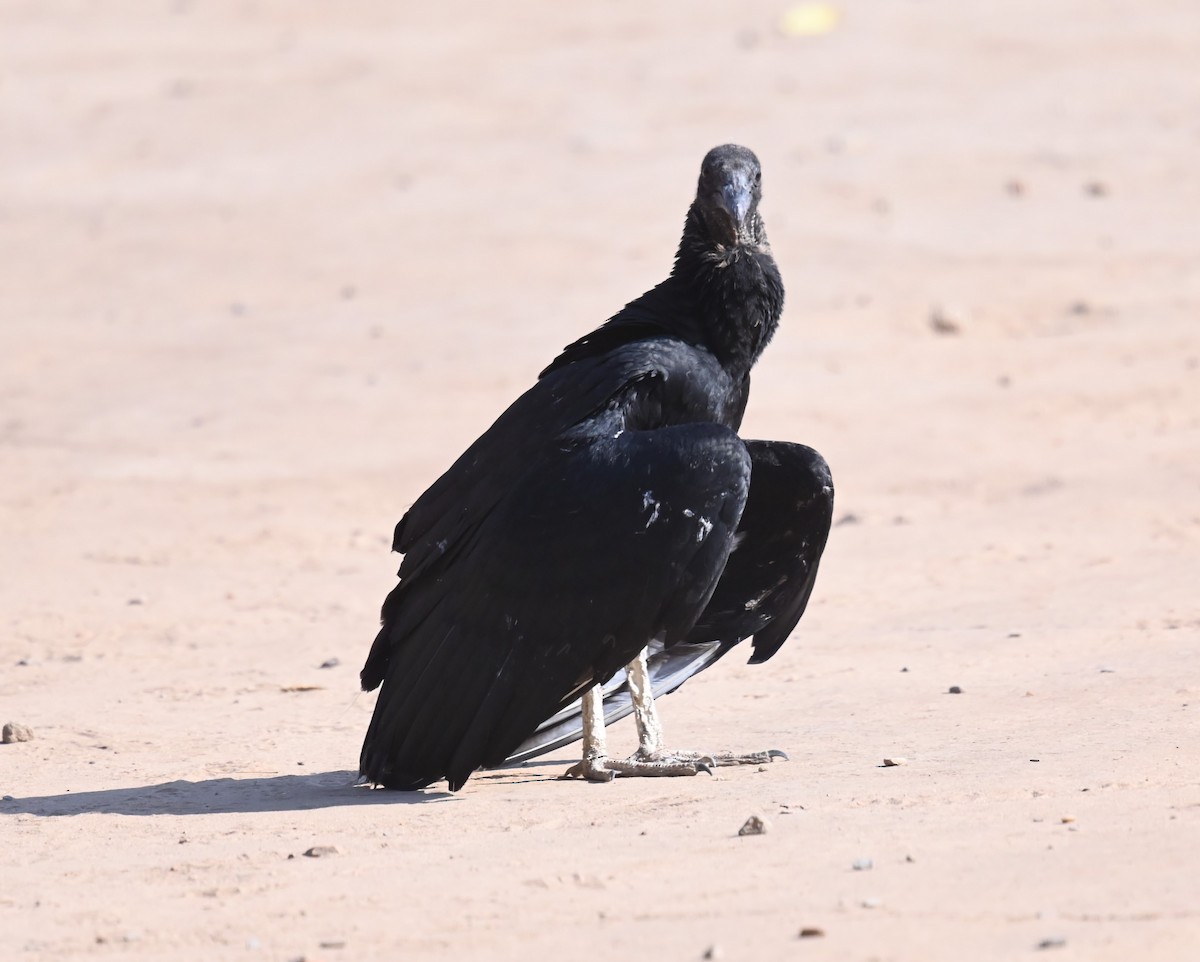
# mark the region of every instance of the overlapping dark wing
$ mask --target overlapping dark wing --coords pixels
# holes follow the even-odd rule
[[[746,444],[752,463],[750,491],[735,538],[736,543],[709,602],[686,638],[670,648],[656,641],[647,654],[653,695],[657,697],[675,690],[689,678],[707,668],[744,639],[753,636],[751,663],[766,661],[780,647],[798,623],[808,603],[832,520],[833,488],[828,467],[818,453],[804,445],[750,440]],[[510,762],[524,761],[577,740],[583,731],[577,702],[565,707],[541,726],[509,757]],[[612,679],[603,694],[606,722],[627,716],[633,709],[623,672]]]
[[[419,788],[445,776],[455,789],[479,766],[500,764],[543,721],[586,688],[611,676],[655,636],[670,643],[684,638],[705,606],[726,563],[749,488],[750,460],[742,441],[729,429],[703,420],[644,430],[623,427],[649,406],[659,421],[663,383],[687,384],[689,372],[686,346],[651,344],[555,372],[515,403],[412,508],[398,527],[397,546],[406,552],[400,582],[384,604],[382,627],[363,671],[364,688],[384,683],[363,748],[360,771],[370,781],[399,788]]]
[[[752,460],[751,490],[736,538],[736,546],[711,600],[690,633],[688,640],[734,642],[753,636],[751,663],[763,663],[775,653],[795,628],[807,606],[832,522],[834,487],[828,465],[816,451],[802,444],[754,440],[745,442]]]

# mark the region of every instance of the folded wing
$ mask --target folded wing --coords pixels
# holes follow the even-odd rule
[[[396,788],[420,788],[445,776],[455,791],[477,767],[499,765],[544,721],[588,687],[609,678],[655,636],[668,645],[685,638],[709,600],[728,559],[750,484],[750,460],[743,442],[730,429],[706,422],[564,441],[542,447],[510,484],[494,492],[492,505],[426,563],[421,576],[401,581],[384,606],[384,622],[371,654],[385,682],[362,750],[361,771],[370,781]]]
[[[779,442],[747,441],[752,468],[749,495],[734,539],[735,545],[708,604],[685,639],[669,647],[657,638],[648,648],[648,662],[653,696],[657,697],[673,691],[695,674],[709,667],[741,641],[753,637],[751,663],[762,663],[777,651],[799,622],[808,602],[831,525],[834,493],[829,468],[818,453],[804,445]],[[578,701],[562,708],[509,756],[510,763],[529,759],[577,740],[583,734]],[[622,670],[605,687],[604,707],[606,723],[615,721],[633,712],[632,701]]]

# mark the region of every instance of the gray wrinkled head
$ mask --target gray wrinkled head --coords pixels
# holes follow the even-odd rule
[[[761,166],[755,154],[747,148],[732,143],[712,148],[704,158],[697,188],[696,203],[707,224],[726,243],[752,243],[758,241],[761,225],[757,216],[757,209],[761,194]]]

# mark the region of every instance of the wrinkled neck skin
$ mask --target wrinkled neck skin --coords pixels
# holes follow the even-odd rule
[[[699,334],[706,346],[737,383],[745,378],[776,330],[783,305],[784,293],[782,281],[770,249],[762,221],[757,211],[752,212],[744,229],[734,238],[726,225],[707,224],[704,211],[695,202],[689,210],[672,274],[663,287],[674,287],[691,299]],[[714,239],[722,236],[730,238],[726,241]]]

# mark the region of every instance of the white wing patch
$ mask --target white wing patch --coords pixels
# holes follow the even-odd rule
[[[713,526],[712,521],[702,516],[698,519],[699,529],[696,537],[697,543],[702,543],[711,531]],[[682,513],[685,517],[692,518],[696,517],[695,511],[685,508]]]
[[[648,510],[652,509],[650,516],[645,525],[647,529],[657,521],[659,517],[661,505],[659,501],[654,497],[653,492],[648,490],[643,493],[643,510]]]

